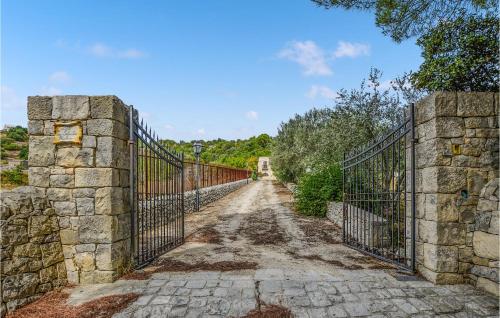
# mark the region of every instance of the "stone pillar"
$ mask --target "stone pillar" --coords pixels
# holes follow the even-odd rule
[[[128,110],[121,100],[114,96],[59,96],[49,97],[36,96],[28,98],[29,140],[29,184],[44,190],[58,217],[67,273],[68,282],[78,284],[112,282],[130,266],[130,210],[128,198],[129,175],[128,124]]]
[[[436,283],[461,283],[466,281],[473,262],[473,240],[475,224],[475,213],[481,189],[489,181],[498,177],[498,94],[490,93],[467,93],[439,92],[431,95],[416,104],[416,131],[418,140],[416,145],[417,217],[417,254],[418,270],[429,280]]]

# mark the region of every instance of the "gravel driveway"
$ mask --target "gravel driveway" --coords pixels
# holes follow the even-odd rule
[[[341,230],[326,220],[299,216],[291,210],[292,198],[290,192],[275,182],[266,180],[251,183],[196,213],[186,216],[186,243],[160,258],[157,263],[112,284],[75,287],[69,299],[70,304],[79,304],[106,295],[135,292],[142,296],[114,317],[219,317],[308,317],[431,317],[439,315],[446,317],[498,317],[498,299],[479,291],[468,285],[438,286],[400,273],[390,265],[359,253],[341,244]]]

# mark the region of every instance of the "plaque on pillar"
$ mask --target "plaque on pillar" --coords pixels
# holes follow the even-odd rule
[[[54,144],[69,144],[80,145],[82,141],[83,129],[81,121],[71,121],[67,122],[56,122],[54,125]]]

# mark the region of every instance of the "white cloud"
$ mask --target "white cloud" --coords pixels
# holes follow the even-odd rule
[[[88,52],[92,55],[96,57],[103,58],[112,58],[133,59],[137,59],[142,58],[148,55],[144,52],[134,48],[130,48],[121,50],[115,49],[105,44],[101,43],[95,43],[88,48]]]
[[[56,71],[49,76],[49,80],[53,82],[66,83],[68,83],[71,79],[71,78],[67,72],[63,71]]]
[[[245,113],[246,118],[250,120],[257,120],[258,118],[258,113],[255,111],[249,111]]]
[[[1,87],[1,104],[3,109],[17,109],[21,108],[26,107],[26,101],[21,98],[16,94],[15,90],[10,87],[3,85]]]
[[[362,56],[366,56],[370,55],[370,46],[366,44],[358,43],[354,43],[342,41],[340,41],[337,48],[333,54],[334,58],[349,57],[353,58],[355,57]]]
[[[175,129],[173,125],[167,124],[165,124],[164,127],[165,129],[170,130],[174,130]]]
[[[314,98],[320,97],[330,99],[334,99],[338,97],[337,93],[331,89],[325,86],[319,85],[312,85],[308,92],[307,92],[306,96],[311,99],[316,99]]]
[[[198,129],[196,132],[196,135],[200,136],[204,136],[206,133],[205,129],[204,128],[200,128],[202,129]]]
[[[122,51],[118,51],[117,54],[118,57],[123,58],[131,59],[142,58],[146,56],[146,54],[142,51],[135,49],[129,49]]]
[[[324,51],[313,41],[293,41],[288,43],[286,47],[278,53],[278,57],[292,61],[302,66],[304,75],[312,75],[325,76],[332,75],[332,71],[327,62]]]
[[[52,86],[44,86],[40,89],[39,93],[40,95],[45,96],[49,96],[60,95],[62,94],[62,90],[56,87]]]
[[[89,47],[89,53],[97,57],[110,57],[114,54],[112,54],[112,49],[109,47],[101,43],[96,43]]]

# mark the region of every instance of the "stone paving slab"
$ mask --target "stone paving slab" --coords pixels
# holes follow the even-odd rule
[[[498,317],[498,299],[475,289],[468,285],[435,286],[425,281],[400,281],[383,271],[340,271],[335,275],[328,273],[318,273],[318,277],[328,279],[304,280],[304,271],[289,269],[266,269],[257,271],[209,272],[181,273],[156,275],[145,281],[119,281],[117,286],[124,292],[134,291],[143,294],[140,298],[122,312],[114,315],[114,318],[171,317],[242,317],[259,304],[278,304],[290,309],[295,317],[441,317]],[[74,292],[71,297],[72,302],[85,298],[85,294],[91,293],[95,298],[97,294],[109,294],[111,284],[105,284],[84,292]]]

